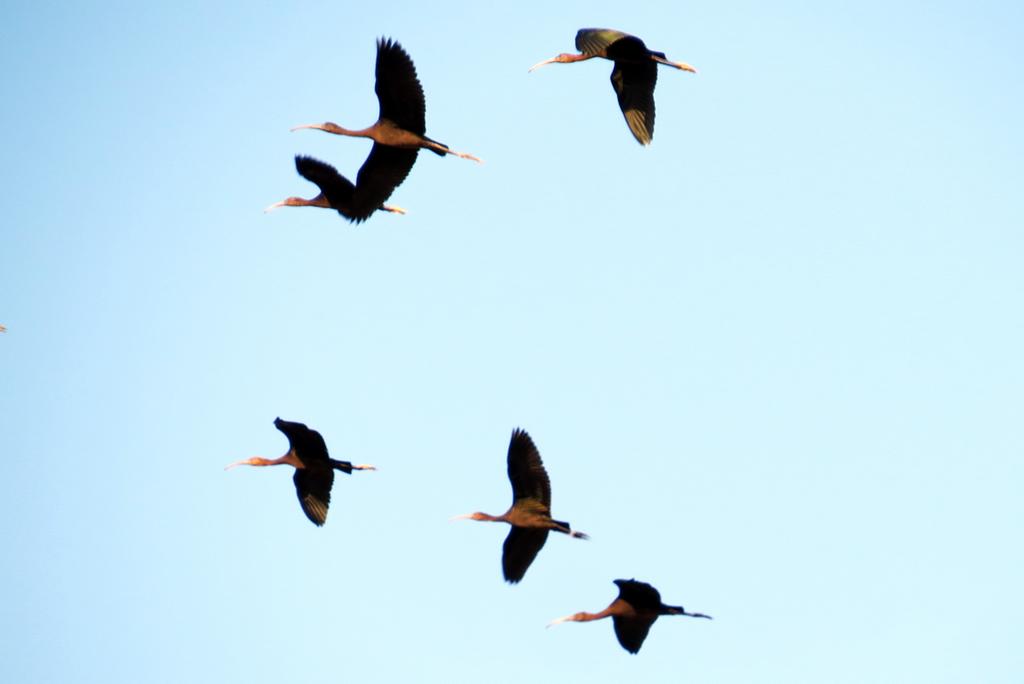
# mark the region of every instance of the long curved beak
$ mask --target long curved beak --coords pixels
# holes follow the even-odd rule
[[[282,200],[266,207],[263,211],[264,213],[268,213],[276,209],[286,205],[286,201]]]
[[[457,515],[449,518],[448,520],[449,522],[459,520],[472,519],[472,514],[460,514],[462,515]]]
[[[713,619],[712,616],[700,613],[691,613],[683,611],[685,612],[682,614],[692,617],[698,618]]]
[[[569,616],[561,617],[551,621],[545,627],[546,629],[556,625],[571,621],[572,615]]]
[[[324,124],[303,124],[305,125],[300,125],[290,128],[291,132],[302,129],[314,129],[325,130]]]
[[[528,73],[533,71],[543,66],[557,61],[557,58],[551,58],[540,62],[534,65],[528,69]]]
[[[229,470],[237,466],[244,465],[248,465],[248,460],[242,460],[230,464],[224,467],[224,471]]]

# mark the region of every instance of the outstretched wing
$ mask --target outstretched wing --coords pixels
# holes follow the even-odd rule
[[[616,93],[619,105],[630,130],[638,142],[643,145],[648,145],[652,141],[655,118],[655,105],[653,95],[657,79],[657,63],[649,59],[641,61],[616,61],[611,77],[611,82]]]
[[[425,134],[425,100],[421,84],[418,79],[413,61],[400,44],[390,39],[379,39],[377,43],[376,78],[375,89],[379,102],[381,119],[388,119],[404,129],[419,135]]]
[[[332,166],[319,160],[306,156],[296,155],[295,160],[297,172],[305,179],[316,184],[332,207],[346,215],[352,203],[355,186]]]
[[[329,506],[334,477],[334,473],[329,464],[325,465],[317,464],[311,467],[296,469],[293,478],[298,498],[303,511],[314,524],[321,526],[325,523]]]
[[[506,581],[510,583],[517,583],[524,577],[525,573],[545,544],[548,534],[548,529],[512,527],[504,543],[502,556],[503,574]]]
[[[624,38],[639,40],[629,34],[617,30],[601,28],[585,28],[579,30],[576,35],[575,42],[576,47],[581,53],[589,55],[605,56],[606,51],[610,45]]]
[[[631,617],[613,616],[613,624],[615,633],[620,645],[630,653],[635,654],[639,651],[656,617]]]
[[[531,499],[540,503],[546,510],[550,510],[551,497],[550,482],[539,453],[528,433],[516,427],[512,434],[508,451],[508,474],[513,490],[513,505],[524,499]]]
[[[367,159],[359,170],[356,187],[351,207],[352,218],[357,221],[364,220],[374,213],[391,195],[397,186],[404,181],[416,161],[419,149],[406,149],[388,146],[375,143]]]
[[[307,427],[305,424],[287,421],[277,418],[275,422],[275,427],[285,434],[293,451],[300,461],[308,467],[316,463],[328,463],[329,456],[325,442],[320,433]]]
[[[633,580],[618,579],[613,582],[619,587],[619,599],[628,603],[636,610],[641,612],[648,611],[657,612],[662,604],[660,594],[655,588],[646,583]]]

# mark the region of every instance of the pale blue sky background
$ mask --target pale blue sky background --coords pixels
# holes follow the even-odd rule
[[[0,483],[0,680],[7,682],[818,682],[1018,682],[1024,679],[1022,454],[1024,185],[1024,11],[1014,2],[585,3],[473,3],[175,3],[159,10],[123,2],[95,8],[13,2],[0,26],[3,219],[0,270],[0,429],[5,467]],[[316,194],[293,170],[294,153],[314,154],[353,177],[371,144],[288,127],[322,119],[361,128],[375,120],[374,40],[396,37],[414,57],[427,97],[427,134],[485,159],[485,166],[424,154],[392,200],[410,211],[354,227],[322,209],[260,210],[285,196]],[[520,586],[502,583],[499,558],[506,527],[446,519],[476,509],[500,514],[510,501],[503,459],[512,427],[529,429],[549,466],[555,515],[592,535],[590,543],[553,536]],[[654,145],[641,149],[626,131],[602,60],[525,72],[536,61],[570,50],[581,26],[616,27],[701,70],[698,76],[661,69]],[[338,477],[328,525],[318,530],[300,513],[288,469],[222,471],[228,461],[285,451],[273,417],[303,421],[323,432],[334,457],[378,464],[380,472]],[[618,576],[649,580],[669,602],[715,615],[714,622],[662,618],[637,657],[620,649],[608,622],[543,629],[551,618],[608,604]]]

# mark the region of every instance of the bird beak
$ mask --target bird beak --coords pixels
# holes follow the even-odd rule
[[[326,130],[324,124],[306,124],[302,125],[296,126],[290,129],[291,132],[302,129],[313,129]]]
[[[244,465],[248,465],[248,460],[242,460],[230,464],[224,467],[224,471],[229,470],[237,466]]]
[[[266,207],[263,211],[264,213],[268,213],[278,208],[286,205],[286,201],[282,200]]]
[[[376,471],[377,467],[367,464],[359,464],[351,466],[355,470],[363,470]]]
[[[557,58],[552,58],[540,62],[534,65],[528,69],[528,73],[533,71],[543,66],[557,61]]]
[[[550,628],[550,627],[570,621],[572,616],[567,616],[558,618],[548,623],[545,628]]]
[[[458,520],[471,519],[473,514],[460,514],[462,515],[457,515],[450,518],[449,517],[449,521],[454,521]]]
[[[678,62],[680,63],[674,63],[675,67],[681,70],[687,71],[695,74],[698,73],[696,68],[686,63]]]

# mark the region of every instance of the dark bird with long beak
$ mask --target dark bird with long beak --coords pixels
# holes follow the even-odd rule
[[[275,459],[253,457],[230,464],[225,470],[241,465],[259,466],[290,465],[295,468],[293,479],[300,504],[304,513],[316,526],[322,526],[326,520],[334,478],[334,470],[339,470],[348,474],[355,470],[377,470],[373,465],[355,465],[349,462],[336,460],[329,457],[326,445],[320,433],[301,423],[285,421],[276,417],[274,424],[289,440],[289,451],[284,455]]]
[[[641,39],[617,30],[596,28],[584,28],[577,32],[575,44],[580,54],[563,53],[534,65],[529,72],[550,63],[572,63],[599,57],[611,60],[615,63],[610,79],[629,129],[640,144],[647,145],[652,142],[655,118],[654,90],[657,80],[657,65],[661,64],[696,74],[696,69],[687,63],[669,61],[664,53],[649,50]]]
[[[345,218],[354,223],[365,221],[378,210],[403,214],[407,213],[403,208],[382,204],[406,176],[415,158],[415,152],[406,165],[400,158],[409,156],[407,151],[374,145],[368,158],[361,168],[355,186],[328,164],[308,156],[295,156],[296,169],[301,176],[319,187],[320,193],[314,198],[289,197],[268,207],[263,211],[268,212],[283,206],[311,206],[334,209]]]
[[[346,129],[332,122],[296,126],[292,130],[312,128],[338,135],[369,138],[375,141],[374,151],[380,145],[407,150],[413,161],[420,148],[427,149],[441,156],[449,154],[479,162],[478,158],[469,154],[454,151],[444,144],[425,136],[425,98],[412,60],[398,42],[382,38],[377,41],[376,76],[375,89],[380,107],[378,120],[370,127],[358,130]]]
[[[538,450],[526,431],[517,428],[512,433],[507,456],[508,475],[513,491],[513,504],[503,515],[495,516],[480,512],[456,516],[451,520],[464,519],[509,523],[511,529],[504,543],[502,559],[503,573],[506,581],[513,584],[519,582],[545,543],[549,531],[557,531],[576,538],[587,539],[588,535],[571,529],[570,523],[552,519],[550,511],[551,491],[549,479]]]
[[[583,622],[612,617],[615,634],[621,646],[631,654],[638,653],[653,623],[662,615],[686,615],[690,617],[712,619],[708,614],[686,612],[682,606],[671,606],[663,604],[659,592],[649,584],[633,580],[618,579],[613,581],[619,587],[619,595],[608,607],[597,613],[580,612],[552,621],[547,627],[565,622]]]

